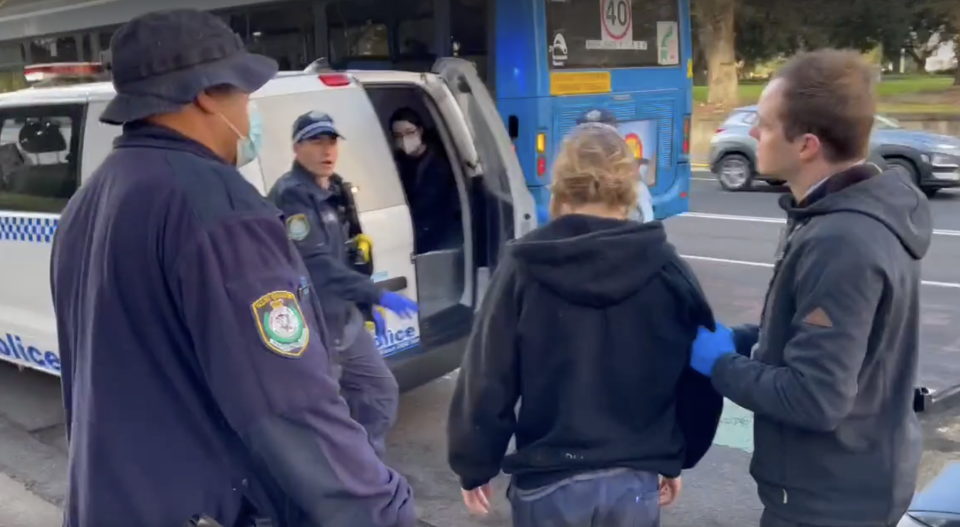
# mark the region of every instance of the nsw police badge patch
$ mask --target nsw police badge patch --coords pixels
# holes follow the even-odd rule
[[[275,291],[261,297],[251,305],[261,338],[268,349],[282,356],[293,358],[299,358],[305,350],[309,341],[309,329],[305,323],[302,311],[296,297],[293,293],[285,291]]]
[[[298,241],[304,240],[310,232],[310,224],[305,214],[295,214],[286,219],[286,227],[288,236],[291,240]]]

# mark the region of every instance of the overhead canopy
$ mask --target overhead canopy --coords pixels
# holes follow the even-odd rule
[[[263,4],[271,0],[163,0],[159,2],[151,0],[0,0],[0,40],[5,41],[25,39],[124,23],[134,17],[157,9],[196,8],[211,10],[254,4]]]

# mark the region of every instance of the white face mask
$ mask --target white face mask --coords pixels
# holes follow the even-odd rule
[[[395,139],[396,148],[411,156],[417,153],[420,149],[422,145],[422,131],[414,124],[403,120],[393,123],[392,130],[395,136],[400,136]]]
[[[397,146],[408,155],[413,155],[418,152],[422,145],[422,140],[419,133],[416,134],[408,135],[397,141]]]

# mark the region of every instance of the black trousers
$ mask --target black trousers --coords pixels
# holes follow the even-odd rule
[[[765,509],[762,514],[759,525],[761,527],[830,527],[829,524],[822,525],[804,524],[798,523],[783,519],[772,514],[769,510]],[[877,524],[876,527],[896,527],[896,524],[886,525]]]

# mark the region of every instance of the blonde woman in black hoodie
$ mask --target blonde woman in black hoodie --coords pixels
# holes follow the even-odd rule
[[[508,493],[515,527],[553,526],[658,527],[661,505],[672,503],[679,495],[681,471],[695,465],[713,442],[723,403],[706,378],[688,368],[690,350],[699,326],[714,328],[713,315],[695,277],[667,239],[661,222],[641,224],[628,219],[637,199],[638,162],[614,127],[591,122],[577,126],[564,143],[554,165],[550,223],[510,244],[492,279],[473,330],[451,405],[448,426],[449,463],[460,479],[466,506],[479,515],[490,511],[490,481],[503,470],[512,476]],[[516,452],[506,455],[511,436],[516,438]]]

